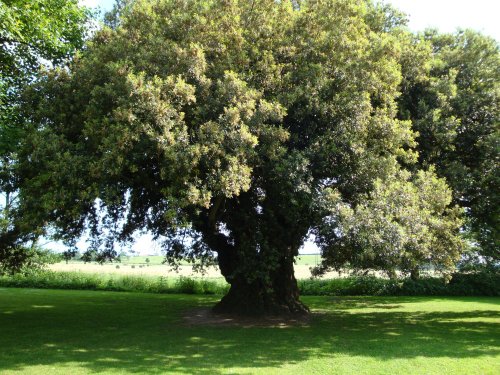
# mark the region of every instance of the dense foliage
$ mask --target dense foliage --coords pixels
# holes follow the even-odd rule
[[[491,272],[479,272],[477,273],[456,273],[452,274],[449,282],[441,277],[422,277],[416,280],[411,278],[395,279],[388,279],[371,276],[361,276],[333,279],[298,280],[298,284],[302,295],[359,296],[472,296],[500,296],[500,274]]]
[[[318,296],[489,296],[500,296],[500,274],[491,272],[479,272],[477,273],[454,273],[449,282],[440,277],[425,277],[415,280],[409,278],[389,279],[370,276],[355,276],[343,278],[327,279],[304,279],[298,280],[298,285],[301,295]],[[168,294],[174,293],[208,295],[223,295],[229,291],[229,285],[224,280],[182,277],[172,278],[131,275],[94,274],[81,272],[68,272],[32,271],[24,273],[0,277],[0,287],[36,288],[43,289],[97,290]]]
[[[156,277],[137,275],[124,275],[96,274],[80,272],[55,272],[45,270],[39,271],[0,276],[0,287],[36,288],[41,289],[95,290],[97,290],[168,294],[203,294],[208,295],[212,294],[223,295],[229,290],[229,286],[224,280],[210,279],[195,279],[187,277],[170,278],[164,277]]]
[[[16,178],[13,171],[19,145],[23,139],[26,125],[19,112],[20,92],[23,85],[33,81],[41,66],[60,66],[66,64],[77,49],[82,47],[87,29],[87,24],[90,14],[87,9],[78,5],[78,0],[0,0],[0,192],[2,196],[0,207],[0,232],[3,236],[12,229],[12,209],[16,204],[15,196],[17,191]],[[11,238],[4,241],[0,246],[0,274],[7,271],[19,271],[23,266],[39,264],[41,259],[45,259],[48,254],[33,243],[28,247],[17,244],[9,246],[16,238]]]
[[[433,135],[446,148],[457,124],[466,124],[450,101],[460,75],[451,58],[441,57],[450,67],[438,73],[439,36],[415,37],[406,30],[404,17],[392,8],[366,0],[288,1],[135,0],[123,1],[100,30],[67,69],[50,69],[24,92],[23,123],[28,132],[18,153],[15,186],[20,195],[15,224],[2,235],[4,243],[22,243],[38,232],[72,243],[88,229],[91,237],[90,251],[102,261],[116,257],[115,241],[131,241],[135,232],[149,231],[164,242],[168,261],[175,263],[184,257],[204,265],[216,261],[232,288],[217,307],[221,311],[254,312],[304,312],[293,271],[293,260],[308,234],[314,233],[326,259],[317,272],[344,266],[378,269],[393,275],[397,268],[417,276],[420,265],[430,263],[445,270],[453,268],[464,246],[459,236],[460,212],[454,205],[463,194],[453,195],[443,179],[437,178],[433,164],[441,177],[447,177],[426,140],[425,126],[436,123],[441,131]],[[423,102],[416,110],[411,105]]]
[[[446,178],[452,189],[454,202],[466,209],[467,219],[466,230],[472,242],[478,247],[483,260],[493,266],[500,261],[500,191],[499,129],[500,113],[500,56],[498,42],[469,29],[452,35],[446,34],[442,35],[430,30],[413,42],[414,46],[412,53],[413,69],[405,70],[401,96],[399,100],[399,118],[412,120],[413,128],[419,134],[417,138],[419,155],[417,167],[424,168],[435,164],[438,175]]]
[[[15,108],[17,101],[20,87],[27,82],[31,81],[40,66],[45,62],[59,64],[69,59],[77,49],[82,47],[86,30],[86,22],[90,13],[84,8],[78,6],[78,0],[37,0],[33,1],[19,0],[1,0],[0,5],[0,155],[5,158],[14,151],[19,138],[20,129],[15,127]]]
[[[461,225],[460,212],[456,207],[450,210],[451,194],[444,181],[436,178],[432,170],[428,172],[420,171],[411,182],[409,172],[401,172],[397,181],[376,181],[372,192],[359,204],[354,208],[343,202],[338,203],[332,210],[332,215],[326,218],[324,224],[319,226],[316,232],[316,241],[323,250],[323,261],[313,272],[320,274],[331,267],[341,270],[350,267],[355,270],[370,269],[384,271],[392,278],[397,278],[397,270],[411,274],[413,278],[418,278],[420,267],[431,265],[439,269],[452,269],[463,249],[462,241],[454,231]]]

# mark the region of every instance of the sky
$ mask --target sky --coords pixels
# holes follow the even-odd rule
[[[500,24],[499,20],[500,8],[500,1],[496,0],[392,0],[385,0],[409,15],[409,27],[414,31],[420,31],[430,27],[436,28],[442,32],[452,32],[459,28],[471,28],[493,37],[500,42]]]
[[[498,19],[500,14],[500,0],[495,0],[384,0],[383,2],[391,4],[407,14],[409,19],[409,28],[414,31],[421,31],[430,27],[435,28],[442,32],[453,32],[460,28],[471,28],[482,32],[500,41],[500,23]],[[150,236],[145,235],[138,238],[136,242],[132,245],[131,249],[142,255],[151,255],[159,251],[159,246],[152,241]],[[99,8],[103,11],[111,10],[114,0],[81,0],[81,3],[94,8]],[[309,253],[318,253],[319,249],[310,241],[299,251],[304,254]],[[53,246],[61,251],[62,246]]]
[[[409,15],[409,27],[414,31],[421,31],[428,27],[436,28],[442,32],[452,32],[459,28],[471,28],[493,37],[500,42],[500,23],[499,19],[500,11],[500,0],[390,0],[383,0],[383,2],[389,3],[401,10]],[[83,0],[80,2],[90,7],[98,7],[105,11],[111,9],[115,0]]]

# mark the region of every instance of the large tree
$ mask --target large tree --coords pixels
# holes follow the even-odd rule
[[[18,147],[24,134],[24,126],[18,110],[21,89],[25,84],[33,81],[41,66],[59,66],[69,61],[76,49],[82,48],[87,30],[87,22],[90,16],[89,10],[79,5],[77,0],[0,0],[0,192],[2,196],[0,202],[0,233],[7,232],[12,223],[11,210],[15,203],[13,197],[16,191],[14,176],[12,172]],[[18,270],[21,263],[25,262],[35,253],[21,247],[12,247],[2,244],[0,248],[0,273],[6,270]]]
[[[377,185],[412,184],[412,177],[399,169],[400,162],[411,163],[416,157],[410,122],[396,119],[396,101],[401,79],[401,17],[391,9],[353,0],[292,2],[271,0],[239,1],[137,0],[120,9],[120,19],[98,32],[84,52],[77,56],[69,69],[54,69],[25,93],[24,116],[31,130],[19,153],[17,171],[20,200],[17,223],[9,237],[19,242],[35,228],[44,228],[70,244],[88,228],[93,239],[92,248],[102,260],[115,256],[114,241],[128,241],[136,231],[148,231],[165,240],[166,257],[173,262],[184,257],[205,264],[216,260],[224,277],[232,285],[229,292],[216,307],[216,311],[252,313],[301,313],[308,310],[300,301],[293,269],[294,257],[311,230],[318,230],[336,218],[334,205],[357,208]],[[433,210],[433,188],[417,198],[431,201],[424,214],[438,222],[447,218],[446,197]],[[455,238],[458,226],[442,225],[442,238]],[[413,195],[424,184],[419,176],[406,192]],[[433,220],[417,219],[424,226]]]
[[[438,175],[445,177],[453,190],[454,202],[465,208],[468,220],[465,227],[473,242],[480,247],[480,253],[489,263],[496,264],[500,259],[500,191],[499,123],[500,119],[500,51],[497,41],[472,30],[459,31],[454,34],[439,34],[435,31],[431,30],[415,38],[407,53],[412,64],[404,64],[414,69],[405,69],[399,108],[399,118],[411,120],[415,131],[419,134],[417,138],[419,158],[415,168],[425,168],[435,164]]]

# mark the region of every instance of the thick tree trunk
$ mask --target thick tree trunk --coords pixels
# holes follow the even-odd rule
[[[205,214],[205,220],[198,222],[198,229],[203,235],[204,242],[213,250],[217,252],[220,271],[230,285],[230,290],[212,310],[217,313],[244,315],[305,315],[310,310],[300,302],[297,281],[294,275],[293,261],[308,229],[307,225],[297,225],[297,220],[281,213],[277,208],[271,205],[261,208],[261,212],[257,214],[255,197],[250,192],[239,195],[237,200],[224,203],[224,198],[216,198],[211,207]],[[228,222],[224,215],[229,215],[229,235],[219,232],[217,221]],[[271,193],[267,191],[269,201]]]
[[[412,280],[418,280],[420,277],[420,270],[417,268],[415,268],[411,270],[411,272],[410,276]]]
[[[229,291],[213,309],[214,312],[218,313],[244,315],[300,315],[308,314],[309,310],[299,299],[299,292],[296,280],[294,276],[293,262],[293,258],[283,258],[277,268],[270,274],[266,281],[259,279],[250,282],[243,276],[231,278],[230,276],[225,278],[232,284]],[[222,273],[226,276],[225,271],[221,268]]]

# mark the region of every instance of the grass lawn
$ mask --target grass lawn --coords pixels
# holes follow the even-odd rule
[[[185,324],[182,317],[185,311],[213,304],[217,297],[175,295],[1,288],[0,296],[0,374],[69,374],[102,373],[256,374],[500,374],[500,298],[364,297],[306,297],[302,298],[316,313],[308,325],[279,328],[266,327],[190,326]]]

